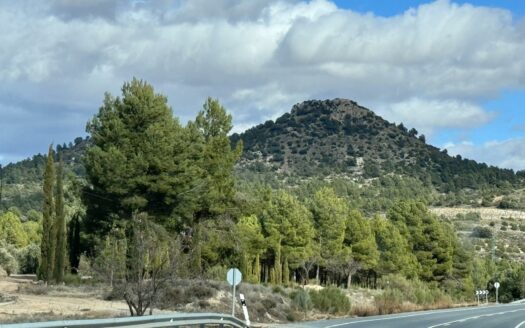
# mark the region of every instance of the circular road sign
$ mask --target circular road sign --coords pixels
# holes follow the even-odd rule
[[[231,268],[227,273],[227,279],[228,283],[232,286],[237,286],[242,280],[242,273],[236,268]]]
[[[495,282],[497,283],[494,283],[494,286],[497,290],[500,286],[500,283],[499,282]]]

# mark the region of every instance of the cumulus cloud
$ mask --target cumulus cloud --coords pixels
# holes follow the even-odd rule
[[[488,112],[476,105],[471,103],[454,100],[427,100],[419,98],[413,98],[406,101],[386,105],[385,109],[379,109],[379,113],[383,115],[384,117],[393,121],[402,122],[409,127],[418,127],[420,131],[428,135],[433,134],[437,129],[444,128],[450,128],[465,129],[478,127],[484,125],[492,120],[497,115],[493,112]]]
[[[481,145],[476,145],[472,142],[452,143],[447,144],[445,147],[449,152],[449,154],[455,155],[459,154],[467,158],[475,158],[480,161],[485,162],[488,164],[507,168],[511,168],[515,170],[525,170],[525,138],[514,138],[501,141],[496,140],[487,142]]]
[[[455,4],[446,0],[439,0],[388,18],[342,10],[328,0],[300,1],[296,0],[244,1],[233,0],[93,1],[54,0],[47,2],[22,0],[3,4],[0,13],[0,44],[0,78],[3,82],[0,103],[27,111],[40,111],[39,107],[53,108],[43,120],[54,129],[34,128],[44,137],[21,144],[17,137],[31,121],[7,121],[8,117],[0,108],[0,129],[14,133],[0,144],[0,153],[6,154],[15,145],[29,155],[37,150],[44,151],[51,140],[66,141],[81,133],[84,122],[97,111],[105,91],[117,93],[123,81],[135,76],[146,79],[167,96],[177,115],[189,120],[208,96],[218,97],[232,112],[237,130],[276,116],[290,109],[293,104],[311,98],[351,98],[373,109],[378,108],[389,118],[396,121],[405,121],[419,129],[431,132],[450,127],[467,129],[488,123],[496,114],[485,111],[479,104],[498,95],[503,90],[525,88],[525,24],[515,21],[510,12],[498,9]],[[69,121],[55,118],[68,117]]]

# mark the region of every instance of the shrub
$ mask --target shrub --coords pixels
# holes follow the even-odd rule
[[[402,308],[401,308],[404,301],[404,297],[402,292],[400,290],[391,288],[387,288],[384,293],[375,297],[375,303],[379,314],[390,314],[400,312]]]
[[[208,279],[212,280],[223,281],[225,278],[227,274],[228,268],[225,266],[220,265],[216,265],[211,267],[206,271],[205,277]]]
[[[9,277],[12,273],[17,273],[19,265],[14,255],[6,248],[2,247],[1,249],[0,247],[0,267],[2,267],[6,272]]]
[[[300,289],[296,291],[295,290],[292,296],[292,300],[293,304],[296,308],[304,313],[304,317],[306,318],[308,311],[310,311],[311,310],[313,306],[311,298],[308,292],[303,289]]]
[[[472,237],[481,238],[487,239],[492,238],[492,232],[490,228],[486,227],[476,226],[473,230],[471,235]]]
[[[19,265],[19,269],[20,273],[25,274],[29,274],[36,273],[39,265],[39,261],[40,247],[35,244],[31,244],[19,250],[17,257]]]
[[[314,308],[318,310],[326,313],[335,314],[347,314],[351,311],[351,306],[349,298],[337,287],[328,287],[318,291],[310,291],[310,295],[312,302]]]

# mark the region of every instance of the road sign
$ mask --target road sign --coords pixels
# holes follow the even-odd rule
[[[227,273],[227,277],[226,277],[228,282],[232,287],[233,288],[232,295],[232,316],[235,316],[235,306],[236,290],[236,286],[241,282],[242,278],[242,273],[236,268],[231,268]]]
[[[237,286],[242,280],[242,273],[236,268],[231,268],[227,273],[227,279],[228,283],[232,286]]]

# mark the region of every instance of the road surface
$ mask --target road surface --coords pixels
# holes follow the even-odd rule
[[[327,320],[323,321],[299,323],[286,327],[323,328],[421,328],[512,328],[525,328],[525,304],[510,304],[508,305],[494,305],[466,308],[416,312],[382,316],[378,316],[362,318]]]

